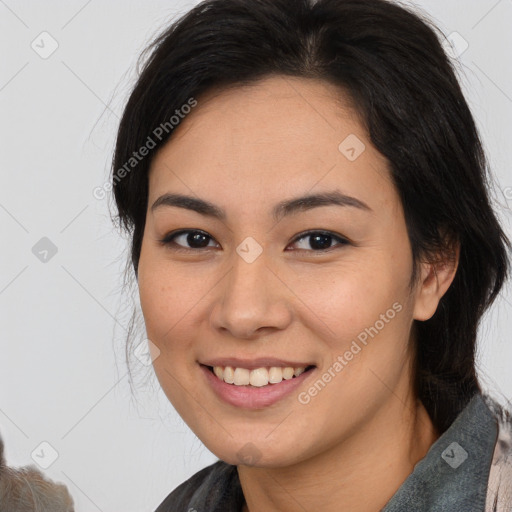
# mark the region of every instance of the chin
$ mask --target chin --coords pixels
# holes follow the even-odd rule
[[[250,436],[244,437],[239,440],[236,438],[225,438],[229,442],[220,446],[218,444],[210,445],[206,442],[204,444],[211,452],[226,463],[238,466],[241,465],[253,467],[268,468],[273,468],[284,467],[295,464],[300,461],[300,454],[296,452],[297,448],[297,443],[295,442],[288,444],[274,440],[265,439],[266,434],[263,434],[260,441],[252,435],[252,441]],[[291,437],[288,439],[296,439],[296,437]]]

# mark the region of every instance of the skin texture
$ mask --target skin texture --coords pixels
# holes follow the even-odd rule
[[[178,412],[211,452],[227,462],[237,466],[246,502],[245,511],[338,510],[374,511],[384,506],[439,435],[412,390],[412,321],[430,319],[453,279],[457,262],[434,266],[422,262],[417,286],[411,291],[412,255],[401,204],[390,177],[387,160],[375,150],[342,90],[319,80],[274,76],[251,86],[207,93],[177,129],[170,141],[157,154],[150,169],[148,209],[137,280],[148,337],[160,351],[153,364],[161,386]],[[272,405],[258,410],[244,410],[222,402],[208,385],[197,362],[216,357],[253,358],[265,355],[317,365],[299,390]],[[402,308],[307,405],[299,402],[297,393],[308,390],[365,329],[371,327],[397,302]],[[275,203],[301,195],[337,191],[364,201],[372,211],[329,205],[300,211],[276,221],[270,213]],[[224,222],[183,208],[164,206],[151,211],[151,204],[164,193],[186,194],[212,202],[227,213]],[[184,235],[175,240],[175,248],[158,243],[172,230],[200,229],[210,236],[208,249],[191,249]],[[346,245],[333,238],[326,252],[313,248],[310,237],[296,238],[306,230],[325,230],[350,241]],[[235,250],[250,235],[264,250],[254,262],[248,264]],[[352,133],[367,147],[353,162],[337,147]],[[252,449],[252,465],[241,464],[240,454]]]

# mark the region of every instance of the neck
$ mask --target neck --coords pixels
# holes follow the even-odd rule
[[[239,478],[246,501],[242,512],[289,512],[298,510],[321,510],[325,512],[338,512],[342,509],[354,512],[373,512],[384,507],[413,470],[415,464],[425,456],[431,446],[439,436],[426,410],[419,400],[413,397],[403,402],[392,393],[388,402],[382,406],[371,422],[336,445],[313,457],[288,467],[266,468],[238,466]]]

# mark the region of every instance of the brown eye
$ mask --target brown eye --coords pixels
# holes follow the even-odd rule
[[[202,249],[206,247],[213,247],[209,245],[213,238],[205,232],[198,230],[181,230],[169,234],[159,242],[163,245],[170,246],[177,246],[179,249],[188,250]]]
[[[299,250],[312,250],[316,252],[332,249],[333,247],[332,242],[337,243],[342,246],[350,243],[344,238],[331,232],[319,231],[309,231],[311,232],[304,233],[297,237],[293,243],[294,244],[302,243],[304,247],[299,247]],[[304,242],[300,241],[304,240]]]

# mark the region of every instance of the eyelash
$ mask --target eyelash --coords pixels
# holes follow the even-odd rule
[[[177,252],[192,252],[201,251],[212,247],[207,246],[203,248],[187,248],[179,245],[173,240],[177,237],[184,234],[197,233],[204,235],[211,240],[215,239],[203,231],[196,229],[182,229],[168,234],[162,239],[157,240],[160,244],[169,248]],[[311,230],[299,234],[290,244],[294,244],[304,238],[310,237],[314,235],[321,235],[330,237],[339,242],[339,246],[340,248],[351,243],[347,239],[332,232],[321,230]],[[319,253],[324,253],[333,250],[337,246],[332,246],[326,249],[320,249],[316,250],[312,249],[297,249],[300,251]]]

